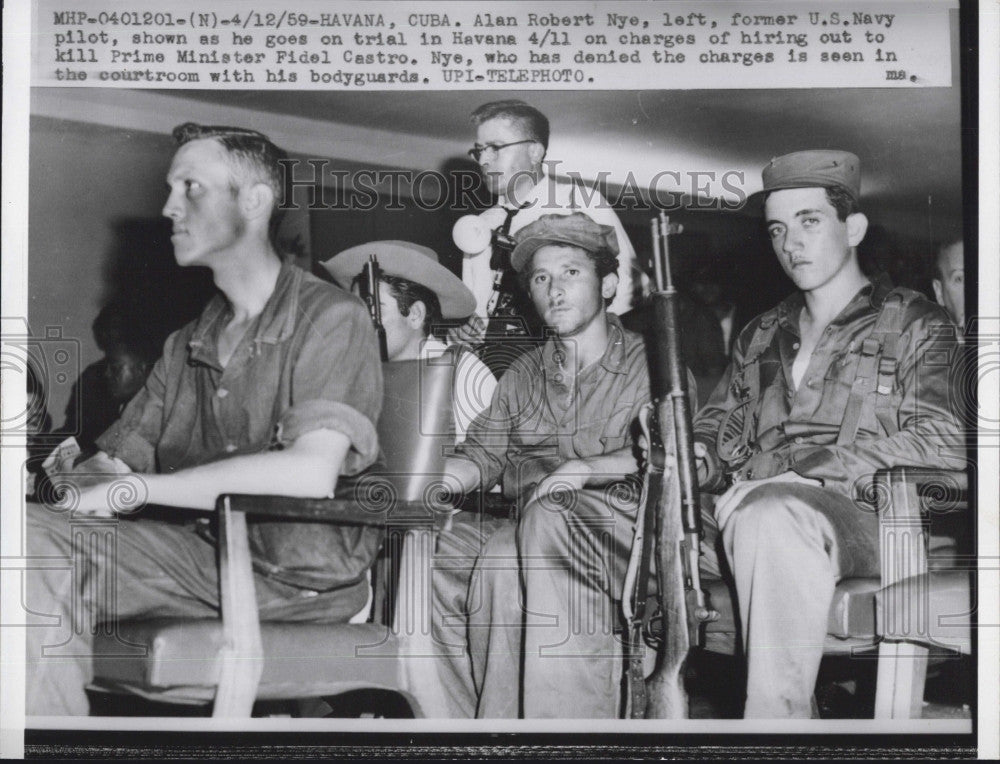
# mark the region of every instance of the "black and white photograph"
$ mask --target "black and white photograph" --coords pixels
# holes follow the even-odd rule
[[[976,758],[997,754],[998,346],[996,63],[997,8],[970,2],[547,1],[299,2],[295,9],[231,0],[193,4],[34,0],[4,7],[2,571],[0,755],[14,757],[265,757]]]

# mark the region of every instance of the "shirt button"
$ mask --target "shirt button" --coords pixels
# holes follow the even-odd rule
[[[801,444],[805,442],[803,437],[801,436],[796,436],[794,439],[794,443],[799,444]]]
[[[793,343],[792,347],[794,350],[798,350],[800,347],[800,343],[798,342],[794,342],[796,343]]]
[[[225,450],[227,453],[231,453],[235,452],[238,448],[235,444],[230,443],[226,445]]]
[[[229,393],[228,389],[223,388],[219,388],[216,393],[217,397],[221,399],[226,397]]]

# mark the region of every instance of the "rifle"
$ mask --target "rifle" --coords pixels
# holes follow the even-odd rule
[[[381,360],[384,362],[388,361],[386,336],[381,317],[381,311],[379,295],[379,288],[380,270],[376,256],[372,253],[363,268],[364,277],[362,290],[364,300],[368,308],[372,321],[377,333]]]
[[[630,629],[630,668],[631,714],[633,718],[686,718],[689,711],[683,682],[685,665],[691,645],[698,644],[701,624],[719,618],[718,613],[708,608],[701,588],[698,561],[702,531],[687,371],[681,361],[676,290],[671,281],[667,235],[679,231],[663,213],[652,221],[654,269],[658,290],[651,296],[654,322],[651,374],[652,407],[645,409],[642,423],[650,450],[626,591],[631,596]],[[646,601],[653,540],[651,531],[655,532],[655,566],[657,578],[658,609],[653,615],[647,612]],[[657,665],[648,680],[644,680],[641,654],[643,642],[657,649]]]

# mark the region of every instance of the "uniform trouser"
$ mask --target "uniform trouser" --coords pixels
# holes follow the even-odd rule
[[[408,685],[427,716],[509,718],[540,716],[615,716],[622,663],[622,644],[612,631],[619,621],[614,601],[619,598],[636,512],[634,503],[615,501],[615,492],[583,491],[561,494],[572,508],[564,512],[547,502],[528,503],[519,523],[458,516],[451,530],[439,535],[432,570],[432,643],[433,661],[420,658],[407,663]],[[586,569],[587,581],[576,584],[580,564]],[[566,543],[557,550],[549,546],[559,539]],[[538,709],[540,697],[551,702]]]
[[[745,718],[808,718],[811,714],[811,702],[827,630],[828,616],[836,582],[845,577],[878,576],[878,521],[874,513],[837,492],[803,484],[777,483],[761,485],[747,494],[721,530],[723,546],[735,580],[748,672]]]
[[[522,630],[522,599],[513,521],[487,518],[465,511],[455,516],[451,529],[437,535],[431,571],[431,601],[429,631],[420,630],[405,636],[403,669],[406,684],[426,717],[463,718],[517,718],[519,714],[519,683]]]
[[[92,637],[100,624],[114,625],[119,619],[149,617],[210,618],[219,616],[219,591],[215,546],[198,535],[192,525],[144,519],[66,518],[66,514],[30,502],[26,507],[28,564],[25,605],[29,618],[27,631],[27,715],[86,715],[89,709],[84,687],[92,679]],[[262,620],[345,622],[364,606],[368,593],[367,581],[325,593],[297,588],[255,574],[256,596]],[[121,643],[122,660],[137,659],[137,648]]]
[[[441,712],[467,716],[478,694],[478,715],[571,718],[616,718],[621,707],[625,644],[616,631],[619,604],[634,528],[637,507],[599,490],[582,490],[554,505],[545,501],[526,505],[516,531],[517,557],[523,590],[511,583],[511,530],[475,531],[484,551],[478,560],[467,559],[434,582],[436,622],[447,623],[450,644],[463,644],[463,622],[471,658],[439,661],[437,680],[446,685],[455,704]],[[844,577],[877,574],[877,519],[837,492],[799,484],[765,484],[748,493],[720,531],[710,510],[703,513],[705,536],[700,567],[704,578],[720,578],[720,544],[735,580],[748,668],[746,716],[760,718],[809,717],[835,582]],[[462,530],[457,538],[471,538],[469,530]],[[524,629],[511,628],[519,616]],[[465,555],[474,554],[473,547],[465,546]]]

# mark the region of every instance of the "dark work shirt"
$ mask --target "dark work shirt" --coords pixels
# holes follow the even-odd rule
[[[167,338],[162,358],[156,363],[142,391],[128,405],[117,422],[98,438],[98,446],[139,472],[168,473],[241,453],[254,453],[291,443],[303,433],[327,427],[349,436],[352,445],[341,473],[355,475],[374,462],[378,452],[375,426],[382,402],[382,378],[374,332],[364,306],[356,298],[288,264],[283,265],[274,290],[264,309],[247,330],[224,369],[218,361],[217,336],[233,315],[222,295],[215,296],[198,319]]]
[[[958,352],[954,330],[943,309],[921,296],[910,302],[901,322],[902,332],[897,347],[896,385],[890,404],[899,431],[890,435],[881,429],[870,402],[865,408],[854,442],[840,445],[836,443],[859,362],[862,343],[871,333],[891,285],[883,279],[864,286],[822,333],[798,387],[792,382],[792,366],[800,344],[799,317],[805,300],[796,292],[777,307],[777,327],[768,349],[760,356],[760,398],[750,444],[757,453],[738,469],[737,476],[750,479],[765,478],[791,470],[805,477],[822,479],[825,485],[851,496],[877,469],[898,466],[964,467],[961,439],[949,396],[949,372]],[[734,468],[724,464],[717,447],[717,433],[728,411],[739,408],[740,401],[733,384],[734,371],[740,364],[762,319],[758,317],[741,333],[734,348],[733,361],[695,420],[695,438],[705,444],[709,453],[709,474],[705,488],[721,490],[724,471]]]
[[[473,421],[465,441],[458,448],[458,455],[474,461],[481,470],[483,490],[490,488],[502,479],[504,495],[511,499],[522,499],[542,479],[567,461],[611,453],[630,444],[631,425],[650,396],[646,356],[642,337],[623,328],[617,316],[608,313],[609,342],[601,358],[573,376],[566,371],[575,365],[552,339],[519,357],[500,379],[490,406]]]
[[[375,425],[382,405],[383,383],[375,333],[364,305],[357,298],[286,263],[263,310],[246,331],[224,369],[218,360],[218,335],[233,316],[228,303],[219,294],[206,306],[200,318],[170,336],[143,389],[128,405],[119,420],[97,439],[98,446],[136,471],[168,473],[240,454],[256,453],[289,445],[303,434],[320,429],[333,429],[349,437],[351,445],[341,470],[343,477],[356,475],[377,461],[378,447]],[[367,569],[376,553],[380,534],[375,529],[308,523],[256,522],[249,531],[255,566],[286,583],[322,590],[354,583]],[[349,481],[340,480],[337,488],[340,493]]]

